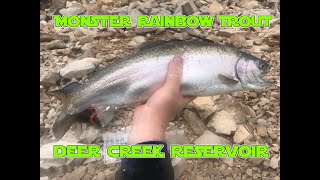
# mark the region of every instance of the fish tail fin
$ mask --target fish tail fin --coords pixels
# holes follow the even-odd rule
[[[70,94],[76,89],[80,86],[81,86],[81,84],[76,82],[73,82],[59,90],[47,92],[48,95],[51,95],[56,97],[60,100],[61,100],[63,105],[62,106],[62,112],[66,111],[70,104]]]

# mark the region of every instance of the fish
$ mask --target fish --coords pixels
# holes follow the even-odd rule
[[[164,84],[166,78],[168,66],[171,60],[177,55],[181,56],[183,63],[183,67],[181,83],[180,87],[182,95],[191,96],[210,96],[226,94],[238,91],[265,89],[272,84],[264,79],[264,75],[266,75],[269,69],[269,65],[265,61],[231,46],[196,40],[189,41],[168,41],[164,42],[160,41],[147,44],[141,47],[140,51],[132,54],[107,66],[103,69],[95,73],[94,76],[82,84],[74,82],[59,90],[48,93],[55,96],[61,100],[63,105],[61,110],[68,115],[73,115],[84,111],[89,108],[94,108],[102,126],[106,126],[112,119],[118,108],[124,105],[128,105],[145,102],[152,94]]]

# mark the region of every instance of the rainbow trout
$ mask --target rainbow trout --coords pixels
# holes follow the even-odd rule
[[[62,111],[70,115],[79,113],[91,107],[95,108],[98,117],[102,126],[106,125],[112,120],[114,112],[119,106],[132,104],[146,101],[165,81],[169,63],[175,55],[181,55],[183,62],[183,67],[181,89],[182,95],[201,96],[208,96],[219,95],[238,91],[263,89],[272,85],[261,77],[268,72],[269,66],[265,61],[229,46],[199,41],[172,41],[174,42],[157,43],[144,48],[138,52],[131,55],[110,65],[98,72],[84,84],[73,83],[60,90],[49,93],[62,100],[63,106]]]

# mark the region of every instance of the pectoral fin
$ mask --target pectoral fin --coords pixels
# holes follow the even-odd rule
[[[239,81],[225,76],[221,74],[217,74],[219,75],[217,76],[220,81],[221,82],[226,85],[232,86],[236,85]]]

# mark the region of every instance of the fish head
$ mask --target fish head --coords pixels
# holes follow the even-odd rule
[[[252,89],[263,89],[268,87],[271,86],[271,83],[263,79],[263,76],[267,74],[270,68],[270,67],[265,61],[258,58],[250,55],[248,54],[242,54],[237,63],[236,64],[235,69],[236,75],[238,79],[242,84],[245,88]]]

